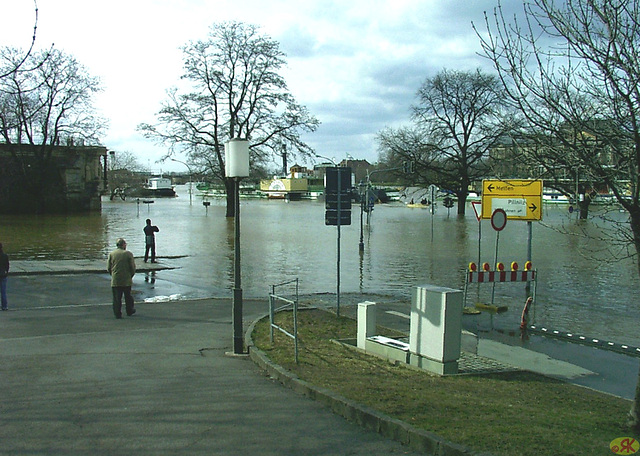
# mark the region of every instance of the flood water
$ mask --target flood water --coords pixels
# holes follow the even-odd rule
[[[65,216],[1,216],[0,221],[0,240],[13,260],[105,258],[118,237],[126,237],[129,249],[138,257],[144,254],[143,226],[147,217],[161,229],[156,236],[158,255],[177,269],[157,272],[157,279],[170,282],[183,299],[230,295],[233,282],[234,220],[225,218],[224,200],[212,199],[207,211],[200,196],[194,195],[191,205],[187,189],[178,187],[179,198],[156,198],[153,203],[103,200],[102,214]],[[635,258],[616,260],[610,252],[614,246],[603,239],[598,218],[579,222],[566,205],[545,205],[543,221],[532,224],[532,262],[538,274],[536,303],[534,307],[534,323],[640,347],[640,307],[638,297],[640,285]],[[340,285],[342,293],[360,292],[384,294],[410,301],[411,287],[427,284],[463,289],[468,262],[477,262],[480,235],[481,262],[495,263],[497,233],[486,220],[479,226],[470,204],[465,218],[461,219],[440,205],[433,217],[427,209],[408,208],[400,203],[375,206],[369,225],[363,226],[364,252],[359,251],[360,228],[359,209],[354,205],[352,225],[341,228]],[[243,199],[241,205],[242,288],[246,297],[267,297],[271,285],[298,277],[302,294],[336,292],[337,260],[337,228],[324,225],[324,204],[319,201],[288,202],[262,199]],[[524,283],[469,286],[466,306],[478,301],[488,303],[494,293],[494,305],[508,305],[510,311],[491,317],[491,324],[505,328],[517,328],[526,296]],[[528,227],[526,222],[510,221],[499,235],[498,260],[508,266],[514,260],[522,267],[527,258]],[[581,235],[585,230],[598,238],[587,239]],[[592,207],[593,216],[604,209]],[[626,220],[626,214],[618,213],[620,221]]]

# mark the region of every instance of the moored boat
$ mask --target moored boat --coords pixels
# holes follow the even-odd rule
[[[566,195],[556,190],[544,188],[543,193],[543,203],[560,204],[568,204],[572,202],[570,198]]]
[[[304,167],[298,165],[294,165],[287,176],[282,177],[276,176],[271,179],[263,179],[260,183],[260,191],[270,199],[285,199],[289,200],[310,199],[315,199],[322,195],[324,190],[324,179],[314,175]]]
[[[145,186],[141,190],[141,196],[166,197],[175,197],[176,195],[175,189],[170,178],[160,177],[154,177],[147,179]]]

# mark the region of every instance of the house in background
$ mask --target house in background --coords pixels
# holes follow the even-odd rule
[[[339,166],[346,167],[350,167],[352,171],[353,178],[355,185],[361,182],[366,182],[369,171],[373,170],[374,167],[367,160],[353,159],[345,159],[340,162]]]

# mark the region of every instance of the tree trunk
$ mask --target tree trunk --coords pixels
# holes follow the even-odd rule
[[[636,386],[635,396],[633,404],[629,414],[629,424],[632,429],[637,432],[640,432],[640,372],[639,372],[637,385]],[[640,254],[640,208],[636,203],[629,211],[631,218],[630,223],[636,252]],[[640,274],[640,258],[638,261],[638,271]]]
[[[458,194],[457,197],[458,202],[457,209],[457,215],[461,216],[465,216],[467,195],[465,194]]]

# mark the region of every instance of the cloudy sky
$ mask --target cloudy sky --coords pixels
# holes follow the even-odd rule
[[[488,62],[479,56],[480,43],[471,26],[472,21],[484,29],[483,11],[492,12],[498,0],[179,0],[112,0],[106,3],[83,0],[37,0],[39,13],[37,48],[55,47],[75,56],[93,74],[101,79],[105,91],[95,99],[101,115],[109,120],[109,130],[102,143],[110,150],[134,152],[141,163],[155,171],[184,171],[184,166],[175,162],[155,163],[165,150],[137,134],[136,126],[143,122],[152,123],[168,88],[177,84],[182,71],[181,46],[193,40],[206,39],[209,27],[216,22],[235,20],[258,25],[264,33],[280,43],[288,64],[283,72],[293,96],[323,123],[317,131],[304,137],[318,154],[338,161],[348,156],[373,162],[379,160],[375,136],[385,126],[395,127],[408,122],[410,106],[421,83],[444,68],[470,70],[481,67],[491,72]],[[34,0],[0,0],[3,23],[0,29],[0,44],[26,48],[30,45],[34,16]],[[513,1],[510,6],[521,8],[521,2]]]

